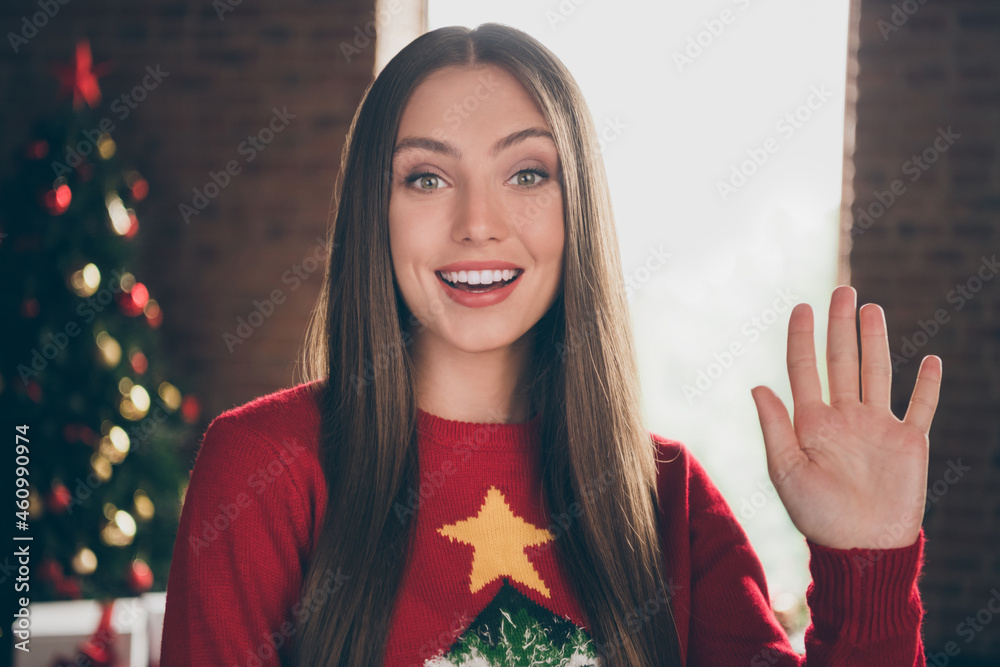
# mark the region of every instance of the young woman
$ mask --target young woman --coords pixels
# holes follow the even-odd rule
[[[842,285],[831,296],[828,340],[830,404],[822,402],[809,305],[799,304],[790,315],[787,358],[796,421],[771,389],[754,387],[770,477],[812,554],[806,658],[796,655],[772,613],[761,565],[728,505],[685,445],[646,431],[611,205],[593,121],[573,78],[557,58],[532,37],[503,25],[485,24],[474,30],[454,26],[426,33],[402,50],[369,86],[352,124],[344,152],[326,283],[310,329],[312,380],[226,412],[210,424],[189,482],[169,580],[161,665],[348,665],[352,666],[547,665],[621,667],[678,665],[924,665],[919,592],[929,428],[937,403],[942,361],[924,358],[906,417],[901,422],[890,412],[890,360],[883,312],[873,303],[860,309],[861,364],[855,330],[856,292]]]

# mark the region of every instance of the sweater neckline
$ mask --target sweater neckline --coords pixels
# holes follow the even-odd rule
[[[527,451],[536,449],[541,420],[541,413],[537,413],[526,422],[512,423],[485,423],[451,420],[429,413],[417,407],[417,422],[418,432],[432,442],[449,447],[462,446],[477,450]]]

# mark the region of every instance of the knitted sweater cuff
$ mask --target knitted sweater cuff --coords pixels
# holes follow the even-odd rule
[[[910,634],[919,628],[923,613],[917,582],[923,562],[925,536],[922,528],[916,542],[906,547],[891,549],[833,549],[808,541],[812,581],[806,593],[816,633],[830,637],[845,637],[855,644],[874,642]]]

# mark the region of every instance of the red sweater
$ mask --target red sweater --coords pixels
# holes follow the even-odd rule
[[[384,667],[444,667],[480,655],[477,665],[535,664],[597,666],[589,625],[572,591],[552,543],[575,517],[553,517],[546,513],[537,454],[539,417],[522,424],[475,424],[448,420],[420,411],[418,419],[421,496],[396,512],[415,519],[415,540],[393,614]],[[314,382],[270,394],[219,415],[207,428],[187,489],[168,582],[161,654],[161,667],[278,665],[286,656],[297,618],[307,609],[299,604],[300,587],[324,512],[327,489],[317,454],[318,412]],[[707,666],[832,665],[912,666],[925,664],[920,628],[923,612],[916,583],[923,560],[924,533],[911,547],[874,552],[831,549],[808,542],[813,582],[806,593],[812,620],[805,636],[807,658],[794,652],[771,610],[763,569],[737,519],[698,461],[682,444],[652,434],[663,460],[658,473],[661,525],[674,615],[687,665]],[[330,595],[351,583],[350,572],[330,572],[326,587]],[[638,605],[633,623],[659,611],[657,599]],[[585,492],[601,494],[602,480],[596,480]]]

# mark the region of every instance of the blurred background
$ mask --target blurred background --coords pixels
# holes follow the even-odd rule
[[[177,516],[202,432],[219,412],[299,381],[295,361],[322,279],[326,228],[345,135],[365,88],[387,60],[417,35],[437,27],[499,21],[531,33],[565,62],[585,94],[600,134],[638,350],[649,430],[687,443],[728,500],[764,563],[773,607],[799,650],[807,618],[808,551],[770,485],[751,387],[767,383],[791,406],[784,356],[789,311],[796,302],[812,303],[822,358],[830,292],[845,282],[885,309],[894,364],[893,411],[902,419],[922,356],[941,355],[946,375],[931,435],[923,594],[928,664],[993,665],[1000,659],[1000,618],[993,620],[1000,589],[1000,293],[996,286],[1000,218],[1000,6],[990,2],[726,0],[657,7],[638,1],[460,2],[449,0],[320,3],[249,0],[52,3],[11,0],[0,8],[7,43],[0,50],[0,183],[0,269],[6,279],[0,389],[5,427],[30,423],[31,525],[39,534],[32,560],[38,614],[54,645],[95,652],[109,631],[129,639],[133,664],[156,663],[157,629]],[[128,600],[114,606],[58,606],[103,598]],[[0,571],[4,588],[14,583],[10,568]]]

